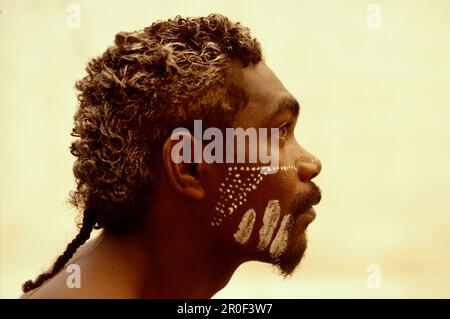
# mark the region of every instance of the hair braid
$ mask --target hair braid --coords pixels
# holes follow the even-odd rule
[[[42,285],[45,281],[49,279],[58,273],[72,257],[79,247],[85,243],[89,239],[96,222],[96,215],[94,210],[90,209],[85,209],[83,216],[83,221],[79,232],[75,238],[68,244],[64,252],[57,259],[53,265],[51,270],[43,273],[38,276],[35,281],[29,280],[22,285],[22,289],[24,293],[34,289]]]

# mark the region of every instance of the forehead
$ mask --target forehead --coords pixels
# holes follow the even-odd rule
[[[261,62],[256,65],[247,67],[240,70],[248,100],[246,107],[241,110],[236,116],[234,120],[234,127],[262,127],[268,120],[270,115],[277,110],[279,101],[285,98],[293,98],[291,94],[285,88],[280,80],[270,68],[265,63]]]

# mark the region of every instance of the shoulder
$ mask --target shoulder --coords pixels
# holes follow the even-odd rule
[[[24,294],[19,298],[24,299],[57,299],[80,298],[76,296],[79,292],[78,289],[70,289],[67,283],[67,277],[66,268],[65,268],[52,278],[45,282],[39,287]]]

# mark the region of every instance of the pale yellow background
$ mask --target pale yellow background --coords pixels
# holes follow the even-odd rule
[[[1,144],[0,199],[1,237],[0,252],[0,297],[19,297],[21,283],[45,270],[75,235],[75,211],[64,202],[73,186],[72,168],[73,159],[68,151],[73,114],[76,106],[74,82],[83,76],[85,63],[112,43],[115,33],[140,29],[155,21],[177,15],[196,16],[218,11],[250,27],[262,43],[267,62],[302,104],[302,115],[297,135],[301,143],[321,159],[324,171],[316,180],[323,190],[323,202],[317,207],[318,217],[309,229],[310,247],[300,269],[292,279],[283,280],[267,265],[252,263],[242,266],[218,297],[335,297],[339,298],[356,297],[450,297],[450,147],[450,1],[376,1],[381,10],[381,30],[367,28],[367,8],[371,1],[149,1],[72,1],[81,7],[81,29],[69,29],[66,25],[68,1],[0,1],[0,138]],[[381,289],[367,289],[367,266],[377,264],[381,271]]]

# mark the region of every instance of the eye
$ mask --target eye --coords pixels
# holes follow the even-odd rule
[[[284,122],[279,128],[279,137],[282,138],[287,138],[289,131],[290,126],[291,128],[292,123],[290,122]]]

